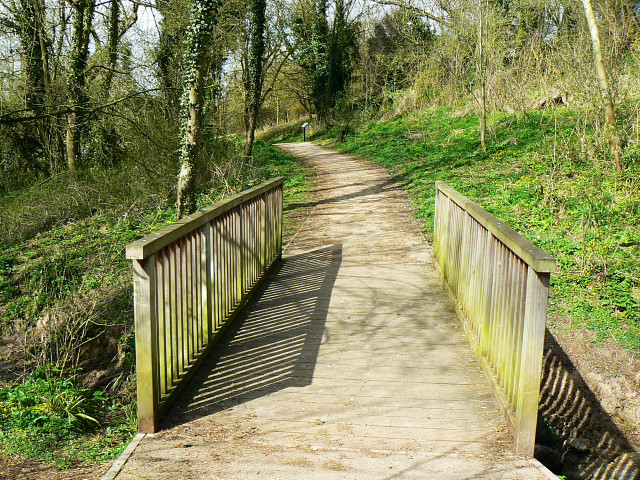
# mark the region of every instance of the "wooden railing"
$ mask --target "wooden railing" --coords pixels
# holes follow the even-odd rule
[[[434,232],[434,250],[437,263],[446,285],[452,296],[467,335],[487,376],[492,383],[495,394],[513,432],[516,450],[519,455],[532,457],[534,448],[550,273],[556,270],[555,259],[477,205],[442,182],[436,182],[436,208]]]
[[[154,433],[158,428],[159,420],[184,385],[270,269],[282,256],[282,178],[278,178],[213,205],[141,239],[127,246],[127,258],[133,259],[134,281],[138,411],[140,433]]]

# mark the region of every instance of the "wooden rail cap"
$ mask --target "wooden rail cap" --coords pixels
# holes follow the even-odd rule
[[[195,229],[240,204],[246,200],[261,194],[275,187],[284,183],[284,177],[278,177],[274,179],[218,202],[178,221],[127,245],[126,250],[126,258],[140,260],[144,259]]]
[[[556,269],[556,259],[552,256],[525,238],[499,219],[446,184],[440,181],[436,181],[436,189],[440,191],[467,212],[532,268],[537,272],[542,273],[553,273]]]

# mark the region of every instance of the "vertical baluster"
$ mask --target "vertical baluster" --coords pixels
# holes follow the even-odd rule
[[[201,341],[202,335],[202,321],[201,317],[202,313],[201,302],[201,250],[202,246],[201,237],[202,228],[197,228],[194,233],[194,249],[193,258],[194,284],[193,288],[194,294],[194,345],[195,357],[200,352],[202,345]]]
[[[511,299],[509,313],[509,328],[507,342],[509,349],[509,355],[507,363],[505,366],[505,380],[507,399],[511,396],[513,389],[513,372],[517,350],[517,338],[516,340],[518,319],[517,315],[518,311],[518,293],[520,286],[520,282],[519,273],[521,260],[512,253],[513,262],[511,275],[512,279],[512,283],[510,293]]]
[[[188,370],[191,358],[191,323],[193,314],[192,307],[192,288],[191,275],[192,271],[191,258],[191,244],[190,237],[192,235],[188,234],[183,237],[184,245],[183,267],[184,283],[183,298],[185,314],[184,319],[184,330],[183,334],[184,344],[184,360],[185,370]]]
[[[188,351],[187,318],[189,313],[187,310],[188,297],[187,296],[187,248],[185,238],[183,237],[177,242],[180,246],[178,261],[179,270],[180,292],[178,296],[178,304],[180,311],[180,369],[181,375],[186,372],[186,368],[188,363]]]
[[[235,210],[228,219],[229,223],[228,226],[229,230],[228,239],[227,238],[229,250],[228,253],[229,257],[228,272],[229,283],[228,285],[230,298],[230,302],[228,312],[232,311],[235,306],[237,297],[237,288],[236,281],[238,276],[235,269],[237,265],[237,254],[239,242],[239,239],[236,233],[237,227]]]
[[[223,323],[226,316],[226,307],[227,303],[226,296],[228,290],[225,286],[226,278],[226,274],[225,265],[226,261],[225,254],[225,215],[219,218],[218,226],[220,235],[218,243],[219,243],[219,251],[218,255],[219,265],[219,285],[220,317],[220,326]]]
[[[282,244],[283,212],[283,186],[282,184],[278,187],[277,194],[277,233],[276,231],[277,239],[277,249],[278,257],[281,258],[283,245]]]
[[[501,354],[501,358],[498,366],[500,382],[505,389],[506,385],[507,366],[511,355],[511,346],[509,342],[512,318],[513,286],[514,256],[510,249],[505,247],[506,261],[504,296],[503,319],[499,347]]]
[[[508,295],[509,279],[508,275],[509,273],[510,252],[505,245],[501,243],[500,246],[502,253],[503,262],[502,269],[500,287],[500,302],[499,307],[500,311],[498,327],[495,346],[497,354],[496,362],[495,366],[497,375],[500,382],[504,381],[502,377],[503,373],[502,369],[504,362],[505,352],[504,345],[505,331],[507,323],[507,309],[509,301]]]
[[[201,294],[203,309],[203,320],[202,343],[202,347],[207,347],[210,342],[212,334],[213,312],[213,291],[212,287],[213,277],[213,246],[212,242],[213,230],[211,220],[204,225],[202,234],[203,250],[201,254],[201,267],[203,274],[201,280]]]
[[[191,264],[192,276],[192,289],[193,303],[192,326],[192,352],[193,358],[196,358],[199,348],[199,333],[200,315],[199,290],[200,252],[200,244],[199,240],[200,230],[198,229],[193,232],[191,240],[192,244]]]
[[[246,207],[243,212],[243,230],[244,246],[243,257],[246,261],[246,270],[243,274],[244,281],[243,292],[247,290],[253,277],[253,274],[255,258],[253,254],[253,208],[254,204],[252,200],[246,203]]]
[[[273,204],[274,191],[270,189],[267,203],[267,217],[265,221],[267,222],[267,235],[265,249],[265,256],[267,260],[267,265],[269,265],[273,259],[273,241],[274,237],[273,230],[274,225]]]
[[[243,276],[242,265],[247,253],[245,245],[246,245],[246,230],[243,226],[243,221],[247,215],[245,214],[246,203],[239,206],[234,212],[234,220],[233,224],[234,230],[234,237],[239,239],[234,250],[233,263],[234,268],[233,273],[234,283],[232,284],[235,290],[234,301],[234,308],[241,300],[243,296],[243,287],[245,275]]]
[[[159,364],[158,368],[159,380],[159,391],[160,399],[167,391],[167,379],[166,370],[167,364],[166,360],[168,355],[167,348],[166,322],[165,307],[165,289],[164,282],[166,274],[165,271],[165,256],[162,250],[157,253],[157,265],[156,269],[157,279],[156,285],[157,289],[157,298],[158,324],[157,328],[158,334],[158,354]]]
[[[479,339],[479,327],[482,319],[483,297],[481,293],[482,287],[481,277],[482,273],[481,264],[486,253],[481,248],[481,229],[479,224],[468,214],[467,219],[470,225],[469,248],[471,252],[471,256],[469,268],[469,272],[470,294],[468,300],[472,306],[473,318],[474,316],[473,327],[473,332],[476,345]]]
[[[481,356],[487,356],[487,339],[492,311],[492,288],[495,273],[494,268],[495,251],[494,248],[493,235],[485,228],[479,226],[481,234],[481,247],[483,252],[481,265],[482,273],[481,277],[482,285],[482,293],[481,291],[483,309],[481,314],[483,316],[479,322],[479,341]]]
[[[224,318],[225,322],[232,307],[232,297],[233,291],[231,274],[232,266],[231,267],[232,259],[232,247],[230,238],[231,232],[231,227],[232,213],[225,214],[224,223],[224,283],[223,285],[225,301]]]
[[[179,363],[179,336],[178,332],[179,328],[179,315],[177,297],[178,293],[177,282],[177,256],[176,252],[177,246],[174,242],[169,248],[169,270],[170,278],[169,293],[170,302],[171,344],[171,374],[172,386],[175,385],[180,374]]]
[[[200,239],[201,229],[197,228],[193,233],[192,271],[193,293],[193,331],[193,346],[194,358],[197,358],[201,345],[200,341],[201,337],[201,317],[200,288],[201,284],[200,277],[200,271],[201,243]]]
[[[503,250],[501,242],[494,238],[496,255],[494,265],[494,277],[492,287],[492,315],[489,334],[489,339],[488,359],[492,367],[495,368],[496,362],[496,339],[499,329],[499,325],[501,312],[503,277]]]
[[[189,295],[188,310],[189,312],[187,325],[188,327],[188,334],[187,338],[188,342],[188,359],[189,365],[192,363],[196,350],[194,341],[196,336],[194,326],[195,328],[195,320],[197,316],[196,304],[195,273],[195,269],[196,263],[194,259],[195,247],[195,232],[190,232],[186,237],[188,245],[187,255],[188,273],[188,289]]]
[[[249,260],[249,266],[248,277],[245,286],[245,291],[249,289],[255,277],[256,264],[255,239],[255,231],[256,223],[255,208],[256,204],[254,199],[249,204],[249,216],[248,216],[246,225],[248,232],[248,246],[247,257]]]
[[[516,317],[517,321],[515,332],[515,344],[516,344],[512,377],[512,389],[510,399],[511,404],[515,409],[518,382],[518,378],[521,366],[522,350],[522,340],[525,311],[525,306],[527,283],[527,264],[523,262],[519,262],[518,271],[518,288]]]
[[[220,327],[222,315],[221,311],[223,303],[221,292],[221,235],[221,218],[217,217],[212,222],[212,237],[213,275],[213,284],[212,288],[213,294],[213,317],[212,334],[218,331]]]

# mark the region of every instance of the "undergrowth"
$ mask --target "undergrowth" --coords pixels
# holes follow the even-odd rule
[[[82,464],[109,460],[121,452],[125,441],[129,439],[134,430],[133,410],[131,404],[124,406],[115,398],[99,390],[95,391],[79,387],[72,380],[63,376],[61,371],[53,367],[39,367],[23,382],[0,390],[0,445],[2,454],[19,455],[24,458],[36,458],[63,468]]]
[[[174,221],[176,216],[172,183],[174,178],[150,181],[140,178],[127,187],[119,181],[135,175],[136,168],[126,170],[87,172],[68,177],[76,180],[66,183],[57,177],[13,193],[0,201],[5,210],[0,219],[4,227],[0,232],[0,330],[4,344],[12,343],[21,353],[12,357],[15,376],[13,381],[0,382],[0,455],[14,455],[42,460],[61,468],[106,461],[120,453],[137,428],[135,397],[135,346],[133,330],[133,305],[130,262],[125,259],[126,244]],[[242,161],[240,141],[227,146],[226,158],[201,163],[199,206],[204,207],[224,197],[258,184],[274,176],[285,176],[285,221],[292,208],[306,201],[311,175],[299,161],[264,141],[256,142],[253,162]],[[106,180],[99,185],[92,184],[99,179]],[[11,218],[12,211],[19,220]]]
[[[344,135],[340,127],[314,135],[317,141],[330,141],[339,150],[361,156],[385,166],[400,183],[404,184],[417,208],[417,215],[424,219],[427,236],[432,235],[436,179],[444,181],[485,208],[557,258],[559,270],[551,277],[550,318],[577,327],[584,327],[595,332],[594,341],[615,340],[636,355],[640,355],[640,241],[640,161],[638,145],[630,141],[622,154],[626,167],[622,174],[616,174],[607,145],[599,140],[581,113],[563,109],[532,112],[525,118],[510,114],[494,114],[490,119],[491,128],[487,151],[480,149],[478,118],[473,116],[456,114],[450,107],[432,112],[361,124]]]

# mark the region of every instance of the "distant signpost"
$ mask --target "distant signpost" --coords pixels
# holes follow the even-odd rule
[[[308,122],[304,122],[306,123],[303,123],[301,128],[303,129],[303,141],[306,142],[306,127],[308,126]]]

